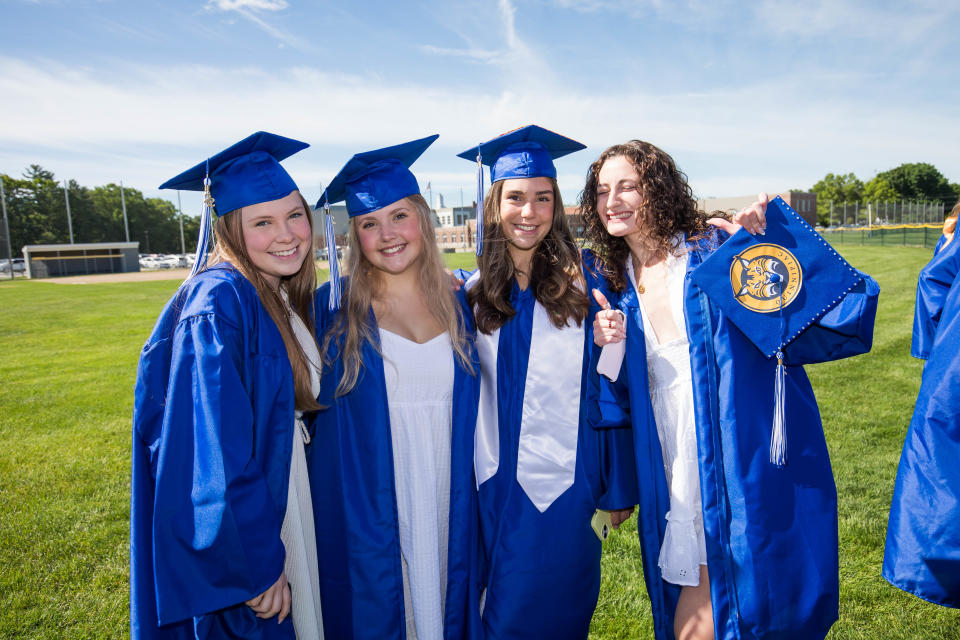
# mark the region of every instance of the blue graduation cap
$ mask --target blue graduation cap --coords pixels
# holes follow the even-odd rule
[[[744,230],[738,231],[692,273],[693,281],[748,339],[768,358],[776,356],[778,361],[774,426],[771,442],[771,461],[781,466],[786,460],[783,403],[783,349],[813,323],[838,304],[862,279],[861,274],[848,263],[778,195],[768,204],[766,212],[767,226],[765,236],[754,236]]]
[[[553,160],[587,147],[571,139],[535,125],[529,125],[524,127],[514,130],[460,153],[458,157],[477,162],[478,177],[476,251],[478,256],[482,254],[483,204],[484,193],[483,182],[483,165],[489,165],[491,184],[506,179],[543,177],[556,178],[556,169]]]
[[[421,193],[417,181],[409,168],[440,135],[434,135],[388,147],[355,154],[327,186],[316,205],[325,209],[325,232],[330,264],[330,293],[329,308],[332,312],[339,307],[340,291],[339,267],[335,250],[331,250],[335,245],[333,220],[329,206],[345,200],[348,216],[353,217],[383,208],[406,197]]]
[[[205,267],[212,212],[222,215],[246,206],[267,202],[285,197],[298,188],[293,180],[278,162],[308,147],[307,143],[261,131],[253,134],[160,185],[159,189],[170,189],[200,191],[205,193],[195,262],[189,278]]]

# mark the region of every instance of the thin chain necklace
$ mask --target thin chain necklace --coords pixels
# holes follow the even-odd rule
[[[637,259],[631,255],[631,259],[634,267],[635,283],[638,293],[642,295],[646,292],[645,286],[640,282],[640,278],[643,267],[639,265]]]

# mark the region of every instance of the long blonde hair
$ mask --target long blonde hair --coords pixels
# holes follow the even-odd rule
[[[580,326],[589,312],[589,302],[584,291],[584,280],[580,266],[580,254],[567,222],[559,188],[555,179],[548,178],[553,189],[554,201],[553,218],[549,232],[536,248],[531,264],[529,286],[538,302],[547,310],[553,324],[559,328],[565,327],[570,319]],[[484,200],[484,237],[482,253],[478,260],[479,280],[468,293],[468,301],[475,310],[477,330],[487,335],[502,326],[517,313],[509,301],[514,275],[514,265],[508,249],[508,242],[500,223],[500,207],[504,181],[497,181],[491,185]]]
[[[337,320],[324,336],[322,353],[329,354],[331,342],[341,342],[339,356],[343,363],[343,373],[336,392],[338,396],[348,394],[356,384],[363,364],[360,351],[364,342],[369,342],[380,353],[379,346],[369,320],[373,302],[382,290],[383,283],[376,268],[372,266],[363,253],[356,230],[356,222],[351,220],[349,235],[349,247],[346,272],[350,277],[341,302],[342,309]],[[460,365],[473,375],[474,369],[469,356],[469,349],[462,311],[451,288],[451,281],[436,243],[430,209],[425,200],[419,193],[406,197],[416,211],[421,238],[421,250],[419,258],[419,280],[432,315],[447,332]]]
[[[272,289],[249,257],[243,237],[241,208],[220,216],[214,223],[214,253],[212,263],[229,262],[254,286],[261,302],[274,322],[282,337],[293,374],[296,409],[303,411],[321,409],[311,389],[309,369],[310,364],[291,328],[290,316],[279,292]],[[311,243],[299,271],[292,276],[281,278],[280,286],[286,291],[291,308],[301,319],[309,330],[309,334],[314,335],[313,297],[316,286],[316,275],[312,246],[313,226],[311,210],[304,198],[299,196],[311,228]]]

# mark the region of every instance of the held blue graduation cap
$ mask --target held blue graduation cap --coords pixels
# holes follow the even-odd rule
[[[208,245],[213,212],[222,215],[243,207],[284,198],[298,187],[278,162],[308,147],[307,143],[261,131],[253,134],[160,185],[160,189],[204,191],[204,199],[195,261],[189,279],[206,266]]]
[[[755,236],[744,230],[738,231],[696,269],[691,276],[694,282],[765,356],[777,358],[774,423],[771,438],[771,462],[780,466],[786,463],[786,438],[783,399],[785,370],[782,350],[806,329],[839,303],[862,279],[861,274],[848,263],[778,195],[767,205],[765,236]]]
[[[434,135],[392,146],[356,154],[348,161],[323,192],[316,206],[325,208],[325,232],[330,268],[330,290],[329,309],[334,312],[339,306],[341,291],[339,268],[335,248],[335,239],[333,221],[329,206],[345,200],[348,216],[353,217],[380,209],[411,195],[420,194],[418,183],[409,168],[440,135]]]
[[[490,184],[506,179],[543,177],[556,178],[556,170],[553,160],[587,147],[571,139],[535,125],[529,125],[512,131],[458,154],[458,157],[477,162],[477,223],[476,252],[478,256],[482,254],[483,206],[484,193],[483,182],[483,165],[490,166]]]

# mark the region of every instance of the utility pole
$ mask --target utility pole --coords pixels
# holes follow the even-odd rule
[[[129,243],[130,239],[128,221],[126,208],[125,203],[125,198],[123,184],[121,180],[120,185],[121,200],[123,219],[124,220],[125,234],[126,241]]]
[[[64,188],[68,228],[70,244],[74,244],[74,240],[73,236],[72,225],[71,213],[69,201],[68,181],[65,178],[64,183]]]
[[[12,254],[12,249],[9,226],[5,199],[5,195],[2,178],[0,176],[0,206],[2,206],[2,212],[4,225],[4,229],[6,237],[8,266],[11,280],[14,279],[14,272]]]
[[[178,202],[179,224],[180,229],[181,245],[181,250],[182,256],[185,260],[185,245],[183,223],[182,214],[181,199],[179,190],[177,190]]]

